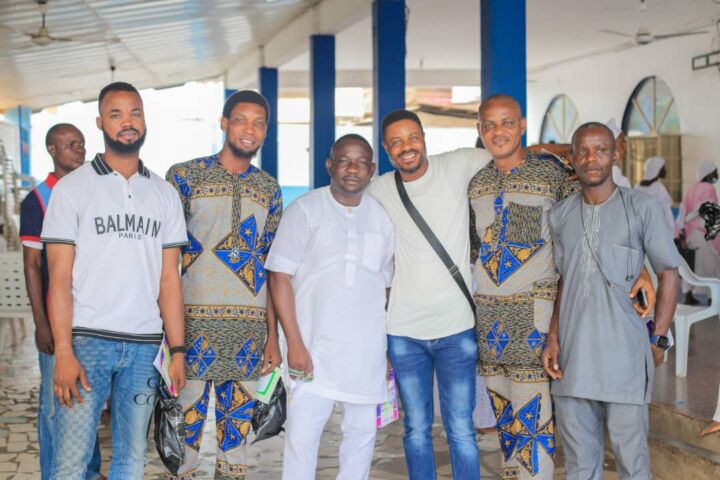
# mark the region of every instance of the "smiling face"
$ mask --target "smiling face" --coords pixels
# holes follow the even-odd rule
[[[375,168],[372,150],[361,140],[349,138],[338,143],[332,148],[332,158],[326,161],[326,166],[331,177],[331,189],[342,196],[351,197],[361,195],[370,182]]]
[[[391,124],[386,127],[383,137],[383,145],[393,166],[402,173],[404,179],[413,179],[422,175],[427,164],[427,157],[424,133],[421,126],[415,121],[408,119],[402,119]]]
[[[223,117],[221,121],[221,129],[226,132],[226,144],[232,152],[234,156],[244,159],[252,159],[263,144],[267,133],[267,117],[263,107],[255,103],[245,103],[243,102],[236,105],[233,109],[229,118]]]
[[[572,165],[583,187],[595,187],[604,184],[608,181],[612,181],[612,166],[616,160],[617,153],[613,136],[608,130],[598,127],[588,127],[576,132],[573,138],[573,156]]]
[[[144,142],[146,134],[146,128],[142,98],[138,93],[126,91],[110,91],[105,96],[100,105],[100,115],[97,119],[97,125],[103,132],[106,148],[122,155],[137,154]]]
[[[517,154],[522,148],[522,140],[526,127],[526,122],[516,101],[510,98],[503,97],[484,102],[481,106],[477,127],[484,146],[492,155],[495,160],[503,160]]]

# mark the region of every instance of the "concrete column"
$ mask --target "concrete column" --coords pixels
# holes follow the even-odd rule
[[[261,168],[278,180],[278,98],[279,94],[278,79],[278,68],[261,67],[259,70],[259,78],[260,92],[266,99],[269,105],[269,116],[267,124],[266,138],[262,148],[260,162]]]
[[[325,166],[325,161],[328,157],[330,149],[335,139],[335,87],[336,83],[335,60],[335,37],[331,35],[311,35],[310,40],[310,98],[311,118],[310,131],[311,189],[329,185],[330,179]]]
[[[406,45],[405,0],[374,0],[372,11],[373,35],[373,86],[374,104],[373,118],[375,151],[379,174],[394,170],[382,146],[381,120],[386,114],[393,110],[405,107],[405,90],[406,84],[405,65]]]
[[[526,0],[481,0],[480,14],[481,18],[481,95],[483,99],[495,94],[501,93],[510,95],[517,99],[521,106],[523,116],[526,116],[527,91],[526,52]]]

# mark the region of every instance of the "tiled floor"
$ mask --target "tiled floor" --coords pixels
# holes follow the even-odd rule
[[[0,480],[39,479],[37,435],[35,430],[39,373],[37,366],[37,356],[33,342],[31,322],[27,324],[27,336],[22,335],[19,321],[0,320]],[[399,421],[379,431],[371,475],[371,479],[398,480],[407,478],[402,445],[402,429]],[[257,444],[249,448],[250,480],[273,480],[280,479],[282,446],[282,439],[277,437]],[[321,445],[318,466],[318,479],[334,479],[337,472],[337,449],[340,436],[339,417],[337,412],[331,419]],[[483,479],[498,479],[497,470],[500,463],[500,455],[497,438],[494,434],[479,436]],[[436,450],[439,479],[450,479],[449,455],[442,428],[438,426],[433,430]],[[151,443],[149,450],[149,464],[146,469],[145,479],[159,480],[163,478],[163,469]],[[101,425],[100,435],[105,472],[110,460],[110,432],[107,425]],[[208,453],[203,455],[203,466],[208,473],[212,470],[212,446],[202,445]],[[564,479],[563,470],[560,466],[556,474],[556,479]],[[610,471],[606,475],[606,479],[613,480],[618,477]],[[614,470],[612,460],[608,458],[607,465],[609,470]],[[557,464],[562,465],[562,458],[557,458]],[[15,340],[10,331],[15,329]],[[202,478],[212,478],[209,473]]]
[[[653,401],[671,405],[680,413],[694,417],[710,420],[714,414],[718,398],[718,386],[720,382],[720,322],[716,317],[695,324],[690,331],[690,350],[687,369],[688,375],[684,377],[675,377],[675,349],[669,349],[668,361],[656,370],[653,392]]]

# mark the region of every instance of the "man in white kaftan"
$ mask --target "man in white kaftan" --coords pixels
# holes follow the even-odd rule
[[[295,375],[290,378],[283,472],[283,479],[314,480],[320,437],[335,403],[340,401],[344,410],[342,425],[343,437],[339,453],[339,479],[367,479],[374,449],[377,405],[385,401],[387,397],[385,316],[386,290],[391,284],[394,235],[391,221],[379,203],[364,192],[375,169],[369,144],[362,137],[351,134],[340,138],[333,147],[327,166],[332,178],[331,186],[314,190],[296,200],[285,211],[266,264],[270,274],[271,295],[282,325],[287,344],[287,365]]]

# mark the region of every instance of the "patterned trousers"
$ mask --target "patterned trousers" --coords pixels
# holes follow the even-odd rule
[[[555,431],[552,402],[549,389],[550,383],[546,380],[532,382],[517,380],[528,375],[525,371],[519,372],[501,367],[486,367],[484,371],[489,394],[495,415],[502,454],[501,475],[502,480],[552,480],[554,471]]]
[[[252,391],[257,382],[248,382],[244,384],[238,381],[230,380],[218,384],[210,380],[188,380],[185,388],[181,391],[179,399],[185,414],[186,432],[186,460],[176,476],[168,476],[167,479],[184,480],[205,478],[198,469],[200,461],[200,446],[207,418],[211,396],[215,394],[215,412],[216,460],[214,480],[231,480],[244,479],[247,471],[247,443],[246,438],[251,429],[251,421],[254,405],[254,401],[249,389],[252,384]]]
[[[476,329],[480,358],[479,371],[485,378],[493,410],[495,415],[502,454],[501,479],[506,480],[552,480],[554,469],[554,454],[556,446],[554,417],[549,381],[540,363],[540,356],[545,344],[556,291],[555,282],[537,281],[530,290],[506,296],[488,295],[474,295],[477,306]]]

